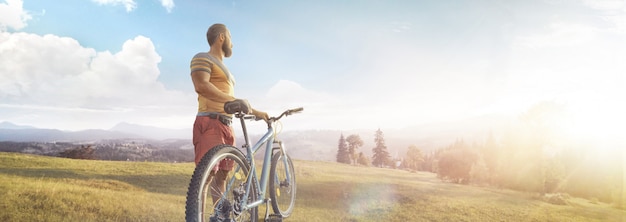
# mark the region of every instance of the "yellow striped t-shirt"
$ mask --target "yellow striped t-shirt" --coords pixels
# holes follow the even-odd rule
[[[213,63],[209,57],[210,55],[205,52],[196,54],[191,61],[190,68],[192,73],[195,71],[201,71],[206,72],[201,74],[210,75],[210,82],[218,89],[222,92],[231,96],[234,96],[234,85],[231,79],[228,72],[221,69],[219,65]],[[223,107],[224,103],[219,102],[211,100],[211,98],[206,98],[198,94],[198,112],[217,112],[226,115]]]

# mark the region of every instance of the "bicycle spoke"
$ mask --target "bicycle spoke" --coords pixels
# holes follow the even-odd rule
[[[271,168],[272,179],[270,183],[270,187],[271,191],[270,194],[272,198],[272,206],[275,213],[279,214],[283,217],[288,217],[293,210],[295,199],[295,175],[293,171],[293,166],[290,159],[282,154],[282,152],[279,152],[274,155],[272,162],[272,170]]]
[[[247,201],[254,201],[255,195],[249,195],[241,187],[245,187],[249,167],[242,154],[235,148],[231,146],[223,146],[214,148],[203,159],[199,164],[202,168],[197,168],[190,183],[190,188],[187,199],[186,216],[186,221],[211,221],[211,218],[218,218],[222,220],[236,219],[236,221],[256,221],[257,213],[257,209],[254,208],[243,211],[243,206]],[[201,178],[203,175],[207,175],[205,180],[200,183],[196,182],[195,178]],[[195,189],[195,183],[203,185],[200,190]],[[249,193],[254,194],[256,190],[252,189]],[[228,161],[225,166],[222,161]],[[219,170],[213,171],[219,166]]]

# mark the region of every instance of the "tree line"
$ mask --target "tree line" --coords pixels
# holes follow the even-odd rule
[[[338,149],[336,157],[337,162],[342,163],[368,166],[372,165],[376,167],[391,167],[395,168],[396,164],[390,156],[385,144],[384,135],[382,131],[379,128],[374,135],[375,146],[372,150],[374,155],[370,158],[365,155],[362,151],[358,151],[363,145],[363,141],[358,134],[349,135],[346,139],[343,134],[341,134],[338,145]]]
[[[336,162],[379,167],[400,168],[412,171],[427,171],[435,173],[442,180],[462,184],[477,184],[541,194],[564,194],[612,204],[617,207],[624,208],[626,203],[626,196],[624,192],[624,153],[610,151],[624,149],[619,147],[604,147],[598,150],[593,148],[608,145],[602,144],[583,144],[565,141],[550,125],[548,116],[558,114],[559,105],[550,102],[538,104],[520,116],[517,124],[501,132],[492,132],[482,141],[468,142],[460,138],[448,145],[424,154],[421,149],[414,145],[409,146],[406,153],[398,159],[391,158],[385,145],[383,134],[379,128],[375,133],[374,139],[376,143],[371,160],[356,150],[363,145],[359,135],[340,136]]]

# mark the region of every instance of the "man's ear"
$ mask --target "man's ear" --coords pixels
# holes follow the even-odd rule
[[[219,40],[224,41],[225,39],[225,34],[224,33],[220,33],[219,36]]]

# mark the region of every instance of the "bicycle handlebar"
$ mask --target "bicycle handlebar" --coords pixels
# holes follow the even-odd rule
[[[300,108],[290,109],[289,109],[283,112],[283,113],[276,117],[270,117],[266,122],[270,123],[273,122],[277,121],[283,117],[286,116],[301,112],[302,112],[304,108],[302,107],[298,107]],[[258,118],[255,116],[250,115],[248,116],[243,116],[242,118],[250,120],[254,120],[256,121],[263,120],[262,118]]]
[[[280,116],[276,117],[273,117],[269,118],[274,120],[274,121],[278,120],[284,116],[287,116],[292,114],[301,112],[303,111],[303,107],[298,107],[300,108],[291,109],[284,111]]]

